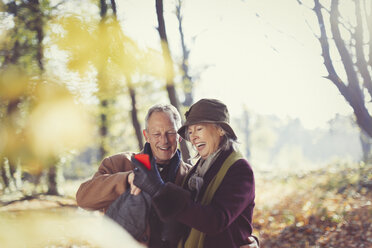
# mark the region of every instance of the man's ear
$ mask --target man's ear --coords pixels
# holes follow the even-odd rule
[[[147,133],[146,129],[143,129],[143,134],[145,138],[146,142],[149,142],[148,139],[149,138]]]
[[[178,136],[178,142],[180,143],[182,140],[182,138],[179,134]]]

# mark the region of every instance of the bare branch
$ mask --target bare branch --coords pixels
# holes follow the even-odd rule
[[[312,7],[309,6],[305,4],[300,0],[296,0],[299,5],[303,6],[308,9],[311,10],[312,10]]]
[[[321,45],[322,51],[322,56],[324,60],[324,64],[329,74],[327,78],[330,78],[335,79],[331,81],[333,81],[339,89],[341,93],[345,91],[346,89],[344,84],[337,74],[333,65],[332,60],[330,55],[329,44],[323,16],[321,11],[322,9],[321,4],[320,6],[319,0],[314,0],[315,5],[314,6],[313,10],[315,13],[317,17],[320,29],[320,37],[318,38]]]
[[[67,2],[67,0],[63,0],[58,3],[52,6],[51,5],[51,9],[55,9],[59,7],[61,5]]]
[[[356,72],[353,68],[353,63],[350,55],[341,36],[341,33],[339,27],[339,19],[338,0],[332,0],[331,7],[330,24],[331,22],[331,30],[337,49],[341,57],[344,67],[348,80],[349,86],[355,87],[355,93],[359,95],[354,97],[362,97],[362,93],[361,93]]]
[[[349,24],[347,27],[346,22],[343,22],[342,19],[344,18],[339,17],[340,20],[339,23],[342,27],[344,27],[345,30],[349,32],[348,33],[352,36],[355,31],[354,30],[353,26],[349,23],[347,24]]]
[[[315,37],[318,39],[320,38],[313,29],[307,19],[305,19],[305,23],[314,36]],[[313,11],[313,8],[309,6],[307,6],[300,0],[295,0],[297,1],[299,5],[303,6],[308,9],[308,10]]]
[[[305,22],[309,29],[312,33],[314,36],[315,37],[318,39],[320,38],[314,31],[307,20],[305,20]]]
[[[372,82],[370,74],[368,70],[368,67],[367,62],[365,58],[363,46],[363,25],[361,11],[360,0],[355,0],[355,11],[357,23],[355,31],[355,46],[357,62],[356,63],[358,69],[364,81],[363,84],[364,86],[368,91],[371,97],[372,97]]]

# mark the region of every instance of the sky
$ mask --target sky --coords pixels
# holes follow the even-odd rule
[[[200,76],[195,85],[195,100],[205,97],[218,98],[225,102],[228,106],[232,115],[239,115],[244,106],[249,112],[266,115],[275,115],[282,119],[291,118],[299,118],[306,128],[327,127],[327,121],[331,119],[338,113],[345,115],[351,114],[352,110],[334,85],[328,80],[323,77],[327,75],[322,59],[320,45],[315,35],[319,33],[315,14],[305,6],[301,6],[294,0],[273,1],[269,0],[186,0],[184,4],[184,30],[186,42],[191,51],[190,56],[190,67],[195,75],[201,70]],[[142,0],[118,1],[120,16],[125,32],[143,46],[157,47],[158,37],[156,29],[155,1]],[[168,37],[172,52],[176,60],[180,55],[180,45],[177,20],[174,13],[174,1],[164,0],[164,13]]]
[[[274,115],[282,119],[299,118],[305,128],[327,128],[327,122],[337,114],[352,115],[352,110],[332,82],[324,78],[327,74],[321,55],[320,45],[316,37],[319,31],[315,14],[305,5],[300,6],[296,0],[183,0],[183,25],[186,44],[191,51],[189,63],[192,76],[198,75],[194,90],[195,101],[203,97],[218,98],[227,104],[232,116],[239,116],[245,108],[252,114]],[[154,0],[117,0],[118,17],[122,24],[124,33],[136,41],[142,47],[160,48],[159,36],[157,30],[157,20]],[[172,55],[175,61],[179,61],[181,53],[178,23],[175,14],[175,0],[164,0],[164,14],[167,33]]]
[[[324,126],[328,119],[332,118],[336,112],[345,113],[350,113],[351,109],[346,103],[333,84],[321,76],[326,75],[320,55],[320,46],[304,20],[305,9],[297,5],[296,1],[264,1],[232,1],[233,5],[223,3],[227,1],[217,1],[216,12],[208,12],[213,16],[220,15],[219,23],[209,30],[210,36],[199,42],[205,47],[210,46],[208,50],[200,49],[198,59],[203,60],[203,55],[210,61],[216,61],[216,66],[212,68],[203,75],[203,80],[197,92],[196,96],[217,96],[225,101],[237,111],[243,103],[251,111],[262,114],[273,114],[283,118],[287,116],[300,119],[306,127]],[[221,87],[213,87],[214,81]],[[215,53],[212,49],[220,52]]]
[[[191,51],[189,64],[192,76],[198,75],[194,89],[194,101],[204,97],[217,98],[226,103],[233,116],[239,116],[244,108],[253,114],[274,115],[282,119],[298,118],[306,128],[327,127],[327,122],[337,114],[352,115],[352,109],[330,80],[324,78],[327,74],[321,55],[320,44],[316,37],[319,31],[315,14],[305,5],[300,6],[296,0],[183,0],[183,25],[186,44]],[[157,29],[157,20],[154,0],[117,0],[118,17],[122,24],[124,33],[136,41],[140,46],[161,49]],[[179,61],[181,55],[180,40],[175,10],[176,0],[163,0],[165,21],[169,44],[175,61]],[[76,8],[76,2],[66,2],[67,8],[90,12],[85,6],[82,0],[82,8]],[[306,4],[311,0],[304,0]]]

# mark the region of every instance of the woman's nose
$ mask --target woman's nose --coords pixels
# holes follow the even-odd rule
[[[197,136],[193,133],[191,134],[190,135],[190,140],[191,142],[197,138]]]

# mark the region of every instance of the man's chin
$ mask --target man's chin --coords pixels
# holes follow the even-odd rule
[[[172,158],[174,154],[171,154],[169,151],[169,154],[157,156],[155,156],[158,163],[165,163],[169,162]]]

